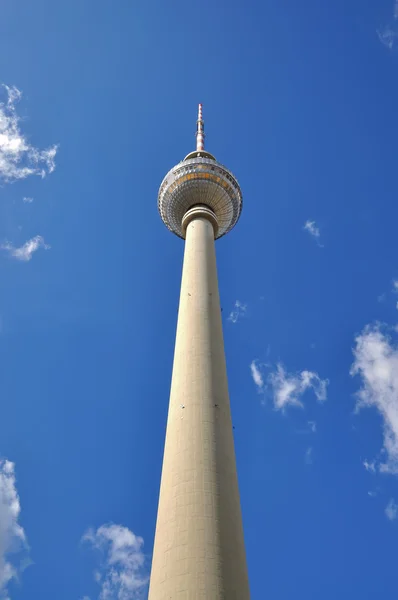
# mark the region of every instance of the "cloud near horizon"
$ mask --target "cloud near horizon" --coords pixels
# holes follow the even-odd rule
[[[1,459],[0,462],[0,600],[10,600],[7,589],[12,579],[17,579],[19,575],[28,564],[28,546],[26,536],[24,530],[19,523],[19,518],[21,509],[19,496],[16,488],[15,465],[8,460]]]
[[[43,178],[54,171],[55,167],[55,158],[58,147],[54,145],[44,150],[40,150],[29,143],[26,136],[21,132],[20,125],[21,120],[16,111],[16,106],[22,96],[22,92],[14,86],[10,87],[2,83],[1,87],[5,90],[7,98],[5,102],[0,102],[0,181],[11,182],[25,178],[31,175],[38,175]]]
[[[89,529],[83,537],[82,541],[90,544],[92,548],[100,553],[102,560],[100,566],[95,573],[95,579],[100,586],[100,592],[98,600],[143,600],[149,579],[146,568],[144,555],[142,548],[144,542],[142,538],[137,536],[126,527],[110,523],[100,526],[97,530]]]
[[[355,346],[353,350],[354,360],[349,374],[361,377],[361,386],[357,394],[356,411],[366,407],[373,407],[379,412],[383,420],[383,447],[382,452],[385,456],[385,460],[364,461],[364,465],[367,470],[373,472],[377,471],[394,474],[398,474],[398,344],[393,342],[386,327],[379,323],[365,327],[363,331],[355,339]]]

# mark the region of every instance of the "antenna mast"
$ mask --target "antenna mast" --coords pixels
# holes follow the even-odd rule
[[[204,129],[204,123],[202,113],[202,104],[199,104],[198,109],[197,129],[196,134],[196,150],[199,151],[204,151],[204,140],[205,136]]]

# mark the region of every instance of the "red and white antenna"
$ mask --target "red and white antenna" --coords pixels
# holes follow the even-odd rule
[[[196,150],[199,151],[203,151],[204,149],[204,140],[205,136],[204,129],[204,123],[202,113],[202,104],[199,104],[198,109],[197,129],[196,134]]]

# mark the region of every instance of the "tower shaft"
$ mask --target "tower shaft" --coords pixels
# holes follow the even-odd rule
[[[185,215],[186,237],[174,361],[158,511],[149,595],[149,600],[250,600],[244,544],[225,360],[214,241],[215,235],[213,213],[206,207],[195,207]]]

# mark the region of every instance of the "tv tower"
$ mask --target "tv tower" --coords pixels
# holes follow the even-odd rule
[[[229,232],[238,221],[242,206],[241,190],[235,176],[204,149],[204,126],[201,103],[199,105],[196,138],[196,149],[166,175],[159,189],[158,206],[162,220],[171,231],[185,240],[185,248],[169,408],[150,584],[148,600],[250,600],[244,542],[226,369],[214,241]]]

